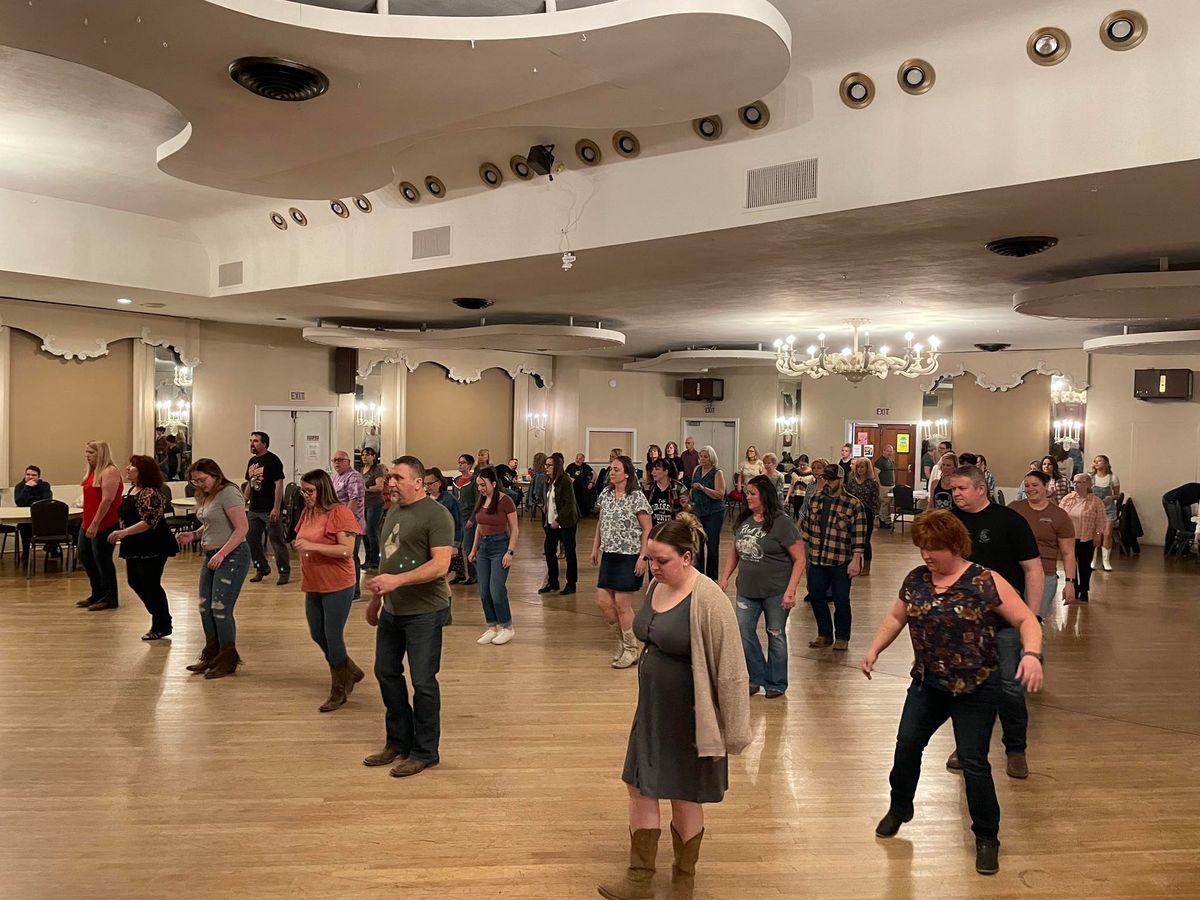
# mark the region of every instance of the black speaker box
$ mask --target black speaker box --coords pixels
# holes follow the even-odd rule
[[[334,392],[338,394],[354,394],[356,389],[357,352],[355,348],[336,347],[334,351],[334,376],[333,380]]]

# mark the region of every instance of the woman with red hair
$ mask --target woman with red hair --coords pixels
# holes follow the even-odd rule
[[[150,630],[141,638],[146,641],[158,640],[172,634],[172,622],[167,597],[161,583],[166,560],[177,553],[177,541],[164,521],[168,506],[161,469],[152,457],[134,454],[130,459],[125,473],[131,487],[118,508],[118,516],[121,527],[108,536],[109,543],[120,543],[119,556],[126,561],[127,581],[152,617]]]

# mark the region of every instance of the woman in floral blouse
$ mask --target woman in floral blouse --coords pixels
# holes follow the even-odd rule
[[[1024,652],[1015,675],[1028,692],[1040,691],[1043,679],[1041,659],[1042,632],[1035,616],[1012,587],[998,575],[968,560],[972,543],[966,527],[949,511],[929,510],[913,521],[912,538],[925,564],[912,570],[902,584],[900,595],[881,624],[860,666],[869,680],[879,654],[893,642],[907,625],[914,648],[912,678],[901,718],[890,779],[891,795],[889,810],[876,827],[877,837],[893,837],[911,818],[923,751],[929,740],[947,719],[952,720],[958,756],[963,765],[967,802],[976,839],[976,869],[981,875],[998,872],[998,833],[1000,813],[987,755],[1001,691],[995,630],[1001,618],[1019,630]]]
[[[592,565],[598,565],[597,605],[618,638],[618,649],[612,660],[613,668],[628,668],[638,661],[638,645],[633,630],[634,613],[632,605],[633,594],[641,589],[646,564],[645,559],[646,546],[652,522],[651,509],[639,485],[632,459],[622,454],[609,463],[609,483],[601,495],[599,524],[596,529],[591,559]]]

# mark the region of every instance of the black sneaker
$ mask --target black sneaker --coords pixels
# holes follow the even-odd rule
[[[256,570],[255,574],[248,580],[252,583],[257,583],[263,581],[266,576],[270,574],[269,570],[266,571]]]
[[[545,594],[555,592],[559,590],[559,585],[550,585],[548,584],[538,589],[537,594]]]
[[[901,816],[893,810],[889,809],[888,813],[883,817],[877,825],[874,833],[879,837],[889,838],[895,836],[898,832],[902,824],[909,822],[913,817],[911,812],[906,816]]]
[[[996,874],[999,870],[998,854],[999,846],[999,840],[992,838],[976,838],[976,869],[979,874],[988,875]]]
[[[560,591],[560,595],[572,595],[576,593],[576,588],[575,584],[566,584],[562,590]]]

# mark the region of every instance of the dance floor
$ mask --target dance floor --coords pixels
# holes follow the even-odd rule
[[[212,897],[584,898],[624,864],[627,851],[625,791],[619,779],[636,693],[636,672],[610,669],[611,637],[593,602],[594,568],[584,565],[576,597],[537,596],[543,573],[540,529],[525,520],[511,584],[517,636],[507,647],[476,646],[483,622],[475,589],[457,588],[442,664],[442,766],[402,781],[360,762],[383,744],[382,706],[372,674],[373,634],[356,604],[347,631],[352,654],[369,674],[345,708],[319,715],[328,687],[327,668],[307,634],[300,585],[247,584],[237,605],[238,645],[247,663],[236,677],[207,681],[184,670],[204,644],[196,608],[197,556],[181,557],[168,565],[166,582],[176,622],[173,640],[143,644],[149,616],[126,588],[117,612],[90,613],[73,607],[88,592],[84,572],[23,577],[8,554],[0,566],[0,898]],[[930,743],[914,820],[893,840],[876,839],[872,828],[887,808],[887,775],[912,655],[905,636],[883,656],[871,683],[856,665],[916,554],[905,536],[877,533],[875,570],[854,583],[855,628],[850,654],[810,650],[811,613],[799,607],[789,623],[791,688],[783,699],[750,701],[755,742],[731,764],[727,799],[708,808],[696,896],[710,898],[1200,897],[1200,567],[1163,559],[1157,546],[1095,575],[1090,606],[1065,608],[1047,627],[1046,691],[1030,699],[1029,780],[1007,779],[997,729],[992,758],[1002,810],[1001,873],[977,876],[961,778],[943,767],[953,743],[948,725]],[[670,841],[660,844],[660,896],[669,877]],[[579,547],[591,548],[592,520],[581,527]]]

